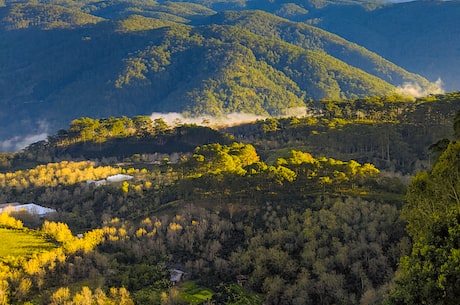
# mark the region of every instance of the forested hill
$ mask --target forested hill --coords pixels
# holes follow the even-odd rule
[[[10,139],[18,135],[52,133],[68,124],[73,118],[85,116],[96,117],[147,115],[155,111],[168,112],[184,112],[189,115],[203,114],[220,115],[232,112],[241,112],[277,116],[292,107],[304,106],[307,100],[352,98],[396,93],[396,87],[404,82],[415,82],[426,88],[431,84],[421,76],[410,73],[374,54],[337,36],[307,25],[293,22],[260,12],[227,13],[213,17],[215,11],[199,4],[166,2],[129,2],[125,1],[97,2],[65,1],[48,4],[22,4],[5,1],[5,6],[0,8],[0,59],[2,68],[0,72],[1,140]],[[273,27],[271,31],[264,29],[259,20],[264,20]],[[2,149],[12,147],[6,141]]]
[[[385,6],[379,9],[368,11],[361,9],[350,9],[345,13],[337,9],[326,15],[319,13],[317,26],[337,34],[366,48],[375,52],[396,64],[416,73],[420,74],[433,81],[439,78],[442,80],[444,88],[448,91],[459,90],[460,79],[457,72],[460,68],[460,43],[459,36],[460,22],[458,18],[460,14],[460,1],[416,1]]]
[[[0,231],[3,241],[0,247],[0,288],[3,304],[97,304],[152,305],[175,304],[333,305],[378,304],[383,305],[458,304],[460,216],[458,208],[460,149],[460,93],[453,93],[410,101],[396,101],[391,98],[366,98],[343,102],[323,101],[323,116],[263,120],[233,129],[233,137],[205,127],[189,125],[170,127],[161,119],[152,120],[147,116],[100,119],[81,118],[73,120],[69,128],[18,153],[1,154],[0,197],[2,202],[29,202],[55,210],[43,218],[21,209],[7,208],[0,213]],[[410,184],[391,168],[360,161],[356,158],[368,157],[399,169],[411,162],[425,163],[427,171],[419,172]],[[427,148],[423,144],[435,142],[428,160],[419,159]],[[182,152],[158,156],[160,150],[176,149],[180,144]],[[178,272],[186,272],[179,282],[173,275]]]
[[[341,0],[336,1],[326,0],[292,0],[288,1],[280,0],[189,0],[207,6],[218,11],[231,9],[236,10],[259,9],[295,21],[307,22],[323,29],[329,31],[370,50],[398,65],[408,70],[422,75],[433,82],[439,78],[443,81],[444,88],[448,91],[458,90],[460,80],[457,72],[460,68],[459,25],[458,17],[460,13],[460,1],[424,0],[417,1]]]
[[[231,126],[204,120],[199,124],[182,123],[179,119],[166,121],[162,116],[152,120],[149,116],[115,117],[96,119],[86,117],[74,119],[68,127],[42,141],[32,144],[15,154],[0,154],[0,171],[18,169],[33,165],[74,159],[107,160],[118,162],[125,160],[148,160],[161,163],[164,157],[175,163],[183,156],[192,154],[195,147],[213,143],[227,145],[234,141],[254,144],[263,158],[272,161],[289,149],[307,151],[318,156],[327,156],[342,160],[353,160],[363,163],[372,163],[382,170],[410,175],[421,169],[429,168],[452,136],[452,126],[455,113],[460,107],[460,92],[427,97],[402,100],[396,96],[365,98],[343,101],[324,100],[310,105],[315,112],[308,116],[258,119],[257,121]]]
[[[244,11],[240,12],[228,11],[210,16],[207,22],[226,25],[233,25],[245,28],[254,33],[266,37],[274,37],[309,50],[320,51],[324,51],[328,54],[350,65],[358,68],[370,74],[378,77],[394,85],[401,85],[406,82],[412,82],[427,86],[426,80],[421,77],[408,72],[400,67],[376,54],[356,44],[346,40],[341,37],[313,26],[303,23],[294,22],[271,14],[255,10],[257,11]]]

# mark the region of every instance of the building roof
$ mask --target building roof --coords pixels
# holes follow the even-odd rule
[[[23,204],[15,203],[8,203],[4,204],[0,204],[0,211],[1,212],[11,206],[11,210],[14,211],[18,212],[24,210],[31,214],[37,215],[41,217],[51,213],[55,213],[57,211],[54,209],[48,208],[32,203]]]
[[[180,281],[185,272],[182,271],[177,269],[174,269],[170,271],[170,281],[176,283]]]
[[[116,174],[118,175],[113,175],[106,178],[107,181],[110,182],[119,182],[133,179],[133,176],[121,174]]]

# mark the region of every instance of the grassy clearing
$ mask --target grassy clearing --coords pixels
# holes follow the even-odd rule
[[[46,239],[36,232],[28,230],[24,230],[10,229],[0,228],[0,235],[1,239],[0,246],[0,259],[6,260],[9,257],[17,258],[18,257],[28,257],[35,253],[40,252],[44,252],[56,247],[56,245],[46,240]]]
[[[208,300],[212,298],[213,292],[208,289],[198,287],[194,281],[192,281],[181,284],[181,289],[180,300],[187,303],[188,304],[194,305],[203,304]]]

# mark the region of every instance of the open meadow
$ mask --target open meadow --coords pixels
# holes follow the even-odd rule
[[[47,251],[55,247],[55,244],[48,241],[44,237],[39,234],[32,231],[0,228],[0,234],[1,238],[0,247],[0,259],[5,260],[8,256],[15,257],[28,257],[35,253]]]

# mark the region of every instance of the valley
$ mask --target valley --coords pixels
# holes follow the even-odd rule
[[[458,304],[459,294],[460,95],[458,85],[458,1],[414,1],[405,3],[373,0],[308,1],[192,0],[187,2],[142,0],[54,0],[48,1],[0,0],[0,237],[0,304],[57,305],[118,304],[340,305],[381,305]]]

